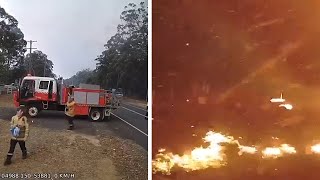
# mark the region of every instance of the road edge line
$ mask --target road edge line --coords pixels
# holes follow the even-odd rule
[[[122,121],[126,123],[138,131],[146,136],[148,136],[148,134],[147,134],[141,130],[129,123],[120,117],[114,114],[114,113],[110,113]]]
[[[121,106],[121,108],[123,108],[127,110],[137,114],[146,118],[148,118],[148,116],[146,116],[137,112],[125,107]]]

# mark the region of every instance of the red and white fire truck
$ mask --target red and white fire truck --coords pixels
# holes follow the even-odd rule
[[[100,90],[100,86],[84,84],[78,88],[71,86],[65,86],[62,78],[58,79],[47,77],[40,77],[28,75],[29,76],[24,77],[17,91],[13,92],[14,98],[14,103],[16,107],[23,106],[27,108],[28,115],[31,117],[35,117],[43,110],[50,110],[65,111],[66,104],[71,96],[73,97],[76,103],[75,108],[75,115],[82,116],[87,114],[92,121],[98,121],[110,118],[112,110],[117,108],[119,104],[112,103],[114,97],[112,92],[101,89]]]

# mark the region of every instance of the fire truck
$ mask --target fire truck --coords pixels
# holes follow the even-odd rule
[[[77,88],[73,86],[66,86],[64,83],[62,78],[57,79],[48,77],[42,77],[32,76],[29,74],[23,78],[19,87],[18,90],[13,92],[14,99],[14,103],[16,107],[26,107],[27,113],[30,117],[36,117],[41,111],[45,110],[66,111],[66,104],[71,96],[73,97],[76,103],[75,108],[75,116],[87,116],[93,121],[100,121],[106,119],[110,119],[111,113],[112,110],[117,108],[119,104],[113,102],[116,97],[114,96],[112,92],[106,90],[100,89],[100,86],[96,85],[82,84]]]

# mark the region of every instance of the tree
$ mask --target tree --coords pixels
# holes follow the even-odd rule
[[[94,83],[93,71],[89,69],[86,69],[82,70],[76,73],[76,75],[75,75],[70,78],[65,80],[65,84],[69,85],[73,85],[77,87],[78,86],[82,83],[87,83],[91,84]]]
[[[97,82],[105,88],[122,88],[130,96],[135,96],[145,98],[148,86],[148,17],[147,8],[144,2],[142,2],[138,5],[131,3],[126,6],[120,17],[123,23],[117,26],[117,32],[105,45],[105,51],[95,60],[98,62],[96,70]]]
[[[18,21],[12,16],[6,13],[4,9],[0,7],[0,82],[6,83],[10,83],[15,78],[13,72],[20,74],[23,69],[23,56],[25,51],[24,47],[25,47],[27,43],[24,39],[24,35],[18,27]]]
[[[34,51],[34,52],[27,54],[26,58],[25,59],[25,63],[31,66],[33,75],[37,76],[52,77],[56,77],[56,76],[53,72],[53,62],[47,58],[47,55],[40,51]]]

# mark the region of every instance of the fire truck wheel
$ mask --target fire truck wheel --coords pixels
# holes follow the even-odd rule
[[[35,106],[29,106],[28,109],[28,115],[31,117],[36,117],[38,115],[39,111],[39,109]]]
[[[94,109],[91,109],[89,116],[92,121],[101,121],[103,116],[102,111],[101,110],[97,108],[92,108]]]

